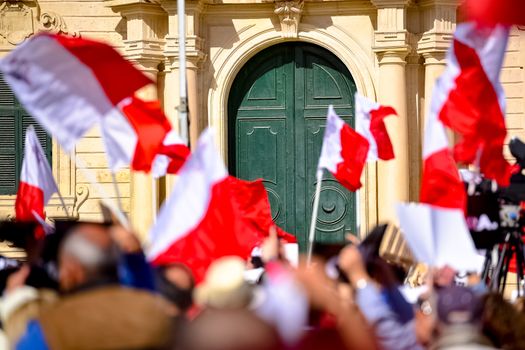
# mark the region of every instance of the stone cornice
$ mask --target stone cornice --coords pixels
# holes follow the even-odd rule
[[[154,15],[165,15],[166,13],[158,2],[154,2],[142,0],[109,0],[104,3],[106,7],[109,7],[116,12],[120,12],[124,16],[131,13],[138,13]]]
[[[451,6],[458,7],[459,5],[457,0],[419,0],[417,4],[419,7],[436,6]]]
[[[402,8],[410,6],[413,2],[413,0],[371,0],[371,3],[377,8]]]

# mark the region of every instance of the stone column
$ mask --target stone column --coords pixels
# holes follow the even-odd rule
[[[408,33],[406,29],[406,8],[411,2],[407,0],[372,0],[373,4],[378,8],[378,23],[376,32],[374,50],[377,56],[379,66],[378,95],[378,102],[394,107],[398,114],[398,118],[387,118],[386,122],[395,152],[395,159],[387,162],[378,162],[378,221],[396,221],[395,206],[397,202],[409,200],[409,149],[407,107],[406,68],[406,58],[410,50],[408,42]]]
[[[155,82],[157,81],[158,69],[159,65],[165,61],[163,53],[165,42],[164,38],[167,32],[168,22],[167,14],[158,3],[147,3],[140,0],[114,0],[107,3],[113,10],[120,13],[127,23],[127,38],[124,42],[124,55]],[[130,187],[130,219],[132,226],[144,242],[154,219],[158,207],[157,194],[157,185],[149,174],[138,172],[132,172]],[[155,85],[150,85],[138,91],[138,96],[145,100],[155,100],[159,98]]]
[[[407,107],[406,72],[405,73],[407,51],[386,51],[378,55],[379,65],[379,87],[378,100],[382,104],[394,107],[399,117],[386,119],[387,126],[395,152],[395,159],[385,162],[378,162],[378,211],[379,221],[391,220],[395,219],[395,204],[400,201],[409,201],[409,149]]]
[[[420,122],[421,132],[423,138],[426,116],[429,110],[432,94],[436,79],[442,74],[446,66],[446,53],[451,43],[455,29],[456,19],[457,1],[453,0],[422,0],[419,4],[422,14],[422,24],[423,34],[417,45],[417,52],[424,58],[425,76],[425,83],[424,96],[425,100],[424,109],[421,114],[423,117]]]
[[[131,172],[130,183],[130,218],[133,229],[138,233],[142,241],[147,240],[147,234],[152,224],[157,211],[158,204],[156,198],[158,198],[157,193],[157,182],[153,179],[151,175],[143,172]],[[136,65],[151,78],[156,82],[158,70],[157,71],[158,61],[142,59],[144,60],[135,60]],[[154,100],[158,98],[156,89],[152,86],[139,91],[138,95],[141,99],[148,100]]]

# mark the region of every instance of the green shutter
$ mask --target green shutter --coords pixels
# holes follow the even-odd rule
[[[51,139],[47,134],[23,108],[0,74],[0,167],[1,171],[0,182],[0,195],[9,195],[16,194],[18,186],[18,182],[23,158],[25,131],[29,125],[34,125],[36,133],[49,161],[51,162],[51,152],[52,148]]]

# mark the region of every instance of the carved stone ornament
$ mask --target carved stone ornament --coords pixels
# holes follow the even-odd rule
[[[67,26],[63,18],[59,15],[54,12],[44,12],[40,17],[40,30],[48,32],[55,34],[59,33],[73,37],[80,37],[79,33],[74,31],[69,31]]]
[[[275,1],[275,8],[274,13],[278,15],[281,25],[282,36],[285,38],[297,38],[298,34],[298,29],[300,20],[303,10],[304,4],[304,0],[293,0],[291,1]]]
[[[33,19],[35,11],[38,12],[38,6],[36,3],[17,1],[3,1],[0,6],[0,35],[3,40],[10,44],[15,45],[19,44],[34,33],[34,21]]]
[[[55,12],[45,12],[41,14],[40,7],[37,0],[0,0],[0,47],[12,48],[13,45],[17,45],[21,43],[36,32],[41,31],[52,33],[59,33],[75,37],[80,35],[76,32],[69,30],[63,18]]]

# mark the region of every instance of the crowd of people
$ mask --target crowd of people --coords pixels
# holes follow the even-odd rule
[[[386,261],[379,254],[379,245],[385,226],[379,226],[361,243],[354,241],[346,245],[333,257],[314,256],[310,262],[302,261],[294,267],[284,258],[282,245],[275,232],[271,232],[261,248],[260,256],[246,260],[233,256],[226,256],[214,262],[208,269],[204,279],[196,283],[190,270],[182,263],[153,267],[147,263],[139,241],[134,234],[120,226],[89,223],[78,223],[70,228],[61,240],[54,263],[39,264],[38,259],[17,267],[8,267],[0,309],[5,348],[18,349],[156,349],[206,350],[335,349],[525,349],[525,311],[522,303],[511,304],[499,294],[490,292],[474,274],[461,286],[456,283],[456,273],[448,267],[427,270],[415,278],[402,268]],[[36,278],[40,274],[48,277]]]

